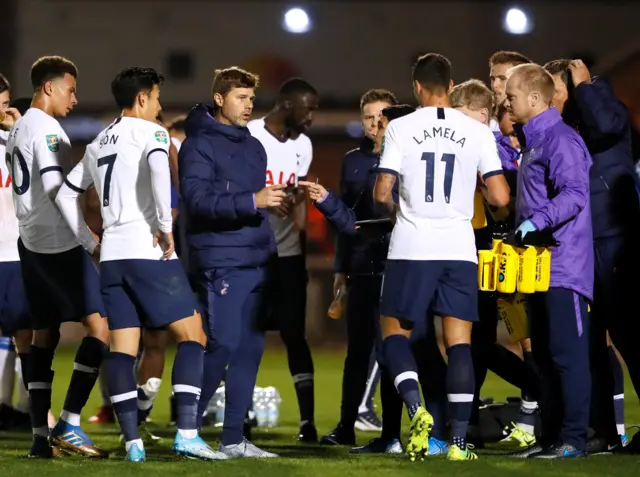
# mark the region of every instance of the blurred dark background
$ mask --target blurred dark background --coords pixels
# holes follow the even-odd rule
[[[167,79],[161,94],[166,120],[187,112],[196,102],[208,99],[214,69],[236,64],[262,76],[254,118],[267,113],[279,85],[290,76],[301,76],[311,82],[321,93],[321,106],[310,133],[315,151],[310,175],[331,189],[337,186],[341,159],[346,151],[357,146],[361,133],[358,105],[360,94],[372,87],[390,88],[401,100],[412,103],[410,74],[412,63],[418,55],[431,51],[444,54],[452,61],[456,83],[472,77],[488,81],[490,55],[497,50],[517,50],[540,64],[559,58],[582,58],[595,75],[608,75],[619,97],[629,108],[636,128],[640,127],[640,34],[636,25],[640,14],[640,2],[498,2],[308,1],[294,2],[267,1],[125,0],[0,0],[0,70],[13,83],[13,98],[30,96],[29,68],[39,56],[56,54],[68,57],[78,65],[78,108],[62,123],[73,142],[79,160],[86,144],[118,113],[110,95],[110,81],[125,66],[149,66],[162,71]],[[309,245],[309,335],[317,341],[331,341],[342,334],[342,323],[327,319],[333,249],[332,232],[318,213],[310,206]],[[511,13],[506,23],[507,12],[514,7],[521,11]]]

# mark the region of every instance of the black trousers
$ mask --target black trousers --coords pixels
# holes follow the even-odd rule
[[[591,382],[589,365],[588,316],[586,299],[571,290],[551,287],[546,293],[534,293],[528,297],[529,317],[533,357],[542,374],[541,420],[542,427],[541,444],[546,447],[559,442],[572,445],[580,450],[586,451],[587,434],[589,421]]]
[[[606,349],[606,331],[608,330],[613,343],[625,361],[636,392],[640,392],[640,347],[637,340],[640,335],[640,319],[633,311],[637,305],[636,297],[639,283],[638,274],[640,263],[640,254],[637,250],[639,236],[628,235],[599,238],[594,241],[595,276],[594,289],[594,298],[590,320],[590,357],[592,377],[592,408],[590,423],[598,435],[610,440],[617,439],[613,406],[613,379]]]
[[[345,428],[352,429],[358,416],[358,409],[365,391],[369,370],[371,357],[377,338],[380,334],[379,315],[378,307],[382,277],[375,275],[355,275],[349,277],[347,285],[348,293],[346,311],[347,339],[347,354],[344,365],[342,388],[341,417],[340,421]]]

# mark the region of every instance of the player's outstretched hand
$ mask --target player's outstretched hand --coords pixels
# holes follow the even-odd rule
[[[163,252],[163,259],[168,260],[174,254],[175,248],[173,234],[171,233],[167,233],[157,230],[154,234],[154,241],[153,245],[155,249],[159,244]]]
[[[309,195],[312,201],[316,202],[324,200],[329,192],[321,184],[308,181],[299,181],[298,184],[307,188]]]
[[[256,207],[259,208],[276,207],[280,206],[283,200],[286,196],[284,190],[287,186],[287,184],[274,184],[276,185],[268,186],[259,191],[255,195]]]

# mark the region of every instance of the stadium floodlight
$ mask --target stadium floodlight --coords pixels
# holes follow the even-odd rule
[[[287,32],[296,34],[305,33],[309,31],[311,27],[311,22],[309,16],[306,11],[299,7],[295,7],[286,11],[283,18],[283,27]]]
[[[519,35],[529,33],[532,28],[532,23],[525,12],[519,8],[512,8],[507,11],[504,20],[504,27],[507,32],[515,35]]]

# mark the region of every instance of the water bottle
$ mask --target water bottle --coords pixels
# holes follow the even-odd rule
[[[346,305],[345,301],[347,292],[346,290],[346,286],[343,285],[338,289],[334,298],[329,308],[327,313],[330,318],[335,319],[340,319],[345,311]]]
[[[257,425],[259,427],[266,427],[267,423],[267,404],[265,400],[265,393],[263,389],[259,389],[256,394],[257,394],[256,398],[254,401],[254,410],[256,415]]]
[[[279,420],[279,409],[281,398],[279,393],[276,388],[271,386],[265,389],[268,413],[267,427],[272,428],[277,427]]]
[[[276,410],[274,406],[274,387],[266,387],[265,390],[265,402],[267,410],[266,427],[271,428],[275,427],[274,420],[275,422],[275,416]]]
[[[225,404],[225,386],[220,386],[216,391],[212,400],[215,404],[216,413],[215,414],[215,426],[218,427],[222,426],[224,422]]]
[[[214,396],[212,397],[207,407],[204,417],[208,419],[207,423],[211,423],[215,424],[217,421],[218,406],[217,401]],[[209,418],[209,417],[213,417],[213,423]]]

